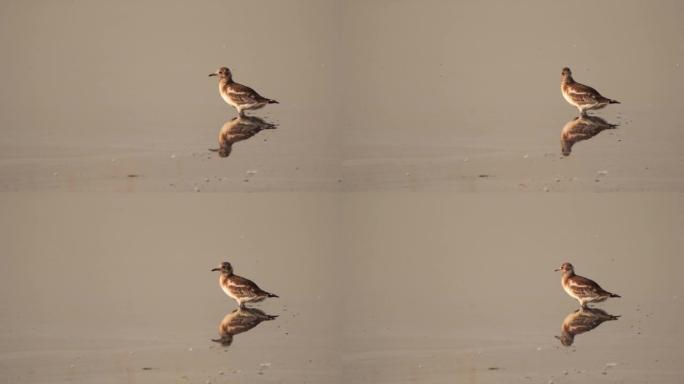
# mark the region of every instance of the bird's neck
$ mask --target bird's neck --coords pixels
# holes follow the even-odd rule
[[[573,84],[575,82],[571,75],[566,75],[568,76],[563,77],[561,82],[563,85],[568,84]]]
[[[232,79],[228,78],[221,78],[219,82],[219,91],[222,92],[227,92],[227,87],[233,83]]]
[[[574,276],[576,276],[575,275],[574,271],[568,271],[563,273],[562,280],[565,281],[570,278]]]

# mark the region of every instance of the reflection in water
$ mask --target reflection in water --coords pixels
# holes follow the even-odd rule
[[[585,308],[583,309],[579,309],[567,315],[562,324],[560,336],[556,336],[564,346],[569,346],[573,344],[575,335],[581,334],[592,330],[597,327],[605,321],[616,320],[620,317],[609,314],[603,310],[595,308]]]
[[[234,335],[248,331],[255,327],[263,321],[272,320],[276,319],[278,315],[269,315],[258,309],[254,308],[240,308],[234,310],[223,318],[219,325],[219,339],[212,339],[212,341],[218,342],[225,346],[230,346],[232,343]]]
[[[561,147],[563,155],[568,156],[571,154],[572,147],[576,142],[589,139],[595,136],[605,129],[615,129],[618,125],[609,123],[605,120],[596,116],[583,115],[585,116],[579,116],[565,124],[561,132]]]
[[[250,138],[264,129],[275,129],[277,125],[269,123],[258,117],[248,116],[243,116],[234,118],[224,124],[219,133],[219,148],[209,150],[218,152],[221,157],[226,157],[230,155],[233,143],[245,140]]]

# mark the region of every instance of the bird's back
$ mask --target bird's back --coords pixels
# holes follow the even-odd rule
[[[230,89],[233,96],[237,96],[241,99],[244,99],[245,102],[268,102],[269,99],[266,98],[257,93],[256,91],[249,87],[239,83],[235,83],[230,84]]]
[[[608,294],[608,292],[602,289],[599,284],[590,279],[580,276],[576,275],[568,279],[570,284],[570,288],[577,294],[583,296],[588,296],[601,295]]]
[[[246,278],[237,275],[233,275],[230,280],[230,286],[232,290],[235,290],[241,294],[246,296],[267,294],[260,288],[259,288],[257,284],[250,280]]]
[[[574,82],[575,83],[568,84],[566,88],[566,92],[577,102],[581,104],[588,104],[600,102],[609,102],[609,99],[605,98],[597,91],[593,88],[589,86],[580,83]]]

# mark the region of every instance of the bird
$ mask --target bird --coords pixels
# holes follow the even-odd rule
[[[578,108],[580,114],[585,115],[587,110],[593,110],[602,108],[609,104],[620,104],[619,101],[610,99],[603,96],[593,88],[577,82],[573,79],[570,68],[566,67],[562,69],[561,78],[561,91],[563,96],[568,103]]]
[[[278,127],[274,124],[269,123],[260,118],[252,116],[243,116],[239,117],[236,117],[225,123],[220,130],[218,140],[220,148],[208,150],[218,153],[220,157],[226,157],[230,155],[232,151],[232,146],[234,143],[248,139],[265,129],[274,129]]]
[[[572,150],[572,146],[579,141],[587,140],[595,136],[604,130],[617,128],[618,124],[612,124],[601,118],[596,116],[581,115],[566,123],[561,132],[561,148],[563,156],[569,156]]]
[[[219,324],[219,339],[212,339],[212,341],[221,343],[224,346],[230,346],[232,343],[234,335],[248,331],[260,324],[262,322],[276,319],[278,315],[269,315],[258,309],[254,308],[238,308],[227,314]]]
[[[555,337],[565,346],[569,346],[573,344],[576,335],[591,331],[606,321],[618,320],[619,316],[612,315],[603,310],[596,308],[582,308],[574,311],[567,315],[563,321],[561,328],[561,335]]]
[[[587,303],[602,302],[609,298],[620,298],[621,296],[607,291],[602,288],[595,282],[587,278],[575,274],[573,265],[565,261],[556,271],[561,271],[562,273],[561,283],[563,288],[568,295],[579,301],[581,308],[587,308]]]
[[[212,269],[211,271],[220,271],[219,281],[219,285],[227,295],[237,301],[240,308],[245,308],[245,304],[248,303],[260,302],[269,297],[273,297],[278,298],[278,295],[265,291],[258,287],[255,283],[248,279],[234,274],[232,265],[228,262],[223,262],[220,267]]]
[[[268,104],[280,103],[278,101],[266,98],[260,95],[251,88],[233,81],[232,74],[229,68],[225,67],[221,67],[215,72],[208,75],[211,76],[219,76],[219,93],[226,103],[237,109],[239,116],[244,116],[244,111],[249,110],[258,109],[263,107]]]

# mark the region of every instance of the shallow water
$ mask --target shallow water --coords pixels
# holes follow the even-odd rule
[[[684,91],[684,6],[679,1],[528,2],[312,2],[147,2],[136,4],[25,2],[0,2],[0,49],[7,54],[0,64],[4,87],[0,87],[0,240],[3,245],[0,281],[0,383],[124,382],[355,383],[585,383],[678,383],[684,379],[681,326],[683,284],[679,277],[684,179],[679,95]],[[562,291],[555,268],[570,260],[579,272],[622,296],[596,306],[619,317],[575,336],[570,347],[560,343],[578,305]],[[256,306],[271,320],[238,319],[243,329],[222,346],[235,304],[222,293],[211,270],[223,260],[230,260],[238,272],[281,296]],[[231,67],[236,79],[279,101],[239,122],[219,97],[215,80],[206,76],[222,64]],[[559,93],[561,67],[570,66],[576,79],[621,102],[581,120]]]

